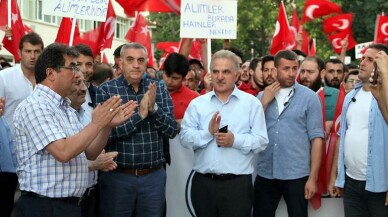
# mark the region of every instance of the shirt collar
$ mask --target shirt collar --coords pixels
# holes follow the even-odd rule
[[[44,85],[40,84],[39,83],[36,87],[35,91],[40,95],[46,96],[45,98],[55,104],[55,105],[67,107],[70,107],[70,101],[68,98],[64,98],[50,88]]]

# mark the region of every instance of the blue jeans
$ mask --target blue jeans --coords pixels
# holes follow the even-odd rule
[[[355,180],[347,176],[346,176],[345,180],[343,201],[344,205],[345,217],[388,217],[388,208],[384,205],[387,192],[378,193],[370,192],[365,190],[366,181],[361,181]]]
[[[135,216],[142,217],[156,217],[161,216],[165,205],[165,195],[166,173],[164,168],[160,169],[147,175],[141,176],[131,175],[114,171],[100,174],[100,213],[102,217],[112,217],[110,216],[121,217]]]

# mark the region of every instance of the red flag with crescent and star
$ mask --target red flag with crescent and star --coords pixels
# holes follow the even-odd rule
[[[4,37],[2,41],[4,48],[6,49],[14,56],[15,62],[19,62],[21,58],[20,59],[19,52],[19,43],[21,39],[25,34],[25,31],[23,22],[20,13],[19,8],[17,4],[17,0],[11,0],[11,26],[8,28],[11,28],[12,36],[10,37]],[[1,21],[6,23],[7,26],[8,24],[8,15],[9,11],[8,10],[3,9],[0,9],[1,14],[0,15]],[[3,8],[7,8],[7,1],[0,1],[0,7]],[[6,10],[6,13],[2,13]]]
[[[150,32],[148,28],[147,21],[144,16],[140,13],[138,13],[133,25],[129,30],[125,36],[125,39],[130,42],[136,42],[143,45],[147,50],[148,56],[148,65],[152,67],[154,63],[153,52],[151,45],[151,39]]]
[[[334,3],[327,0],[307,0],[305,3],[304,10],[304,14],[302,18],[302,23],[304,23],[314,19],[320,17],[334,13],[342,13],[342,10],[340,6]]]
[[[387,44],[388,42],[388,16],[378,15],[377,18],[375,29],[375,35],[374,42],[376,43],[380,43]]]
[[[271,45],[270,52],[273,55],[277,53],[279,51],[285,49],[291,49],[294,47],[295,43],[295,39],[294,35],[290,29],[285,10],[283,2],[280,3],[280,4],[278,16],[276,24],[275,32],[273,37]]]
[[[331,17],[324,20],[322,26],[323,24],[323,30],[326,34],[330,34],[334,32],[344,32],[351,33],[352,30],[353,14],[349,13],[347,14],[342,14]]]
[[[341,41],[347,37],[348,37],[348,45],[347,50],[349,50],[355,47],[357,43],[351,33],[344,32],[340,32],[338,33],[332,34],[328,36],[328,38],[335,52],[339,54],[341,53],[342,46],[341,45]]]

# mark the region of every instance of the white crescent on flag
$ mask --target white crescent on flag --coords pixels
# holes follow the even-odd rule
[[[340,49],[341,48],[341,44],[340,44],[337,42],[341,40],[341,38],[335,38],[334,40],[333,38],[332,44],[335,49]]]
[[[311,5],[307,7],[306,10],[306,16],[310,18],[310,19],[314,19],[314,18],[313,14],[315,9],[319,8],[319,6],[317,5]]]
[[[293,26],[290,26],[290,30],[292,31],[295,36],[296,37],[298,33],[297,29]]]
[[[280,30],[280,25],[279,21],[277,21],[275,27],[275,32],[273,37],[277,36],[279,34]]]
[[[384,35],[388,35],[387,29],[388,25],[388,23],[385,23],[381,25],[381,31]]]
[[[107,34],[105,34],[105,38],[108,39],[112,37],[114,33],[115,29],[115,25],[116,21],[115,17],[109,17],[105,22],[104,28],[104,32],[107,32],[107,28],[109,28],[109,30]]]
[[[345,19],[340,19],[339,21],[342,23],[336,23],[332,25],[336,27],[339,29],[343,30],[348,28],[349,26],[349,20]]]

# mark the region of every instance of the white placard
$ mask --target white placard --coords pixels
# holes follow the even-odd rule
[[[200,38],[223,39],[236,39],[237,35],[237,0],[181,0],[180,38]]]
[[[355,48],[355,59],[359,59],[363,57],[362,56],[361,51],[366,47],[373,43],[374,42],[364,42],[366,43],[361,43],[356,45]]]
[[[42,0],[43,9],[42,7],[42,13],[46,15],[52,15],[56,16],[69,17],[73,18],[91,20],[100,21],[104,22],[106,20],[106,16],[108,8],[108,4],[109,0]]]

